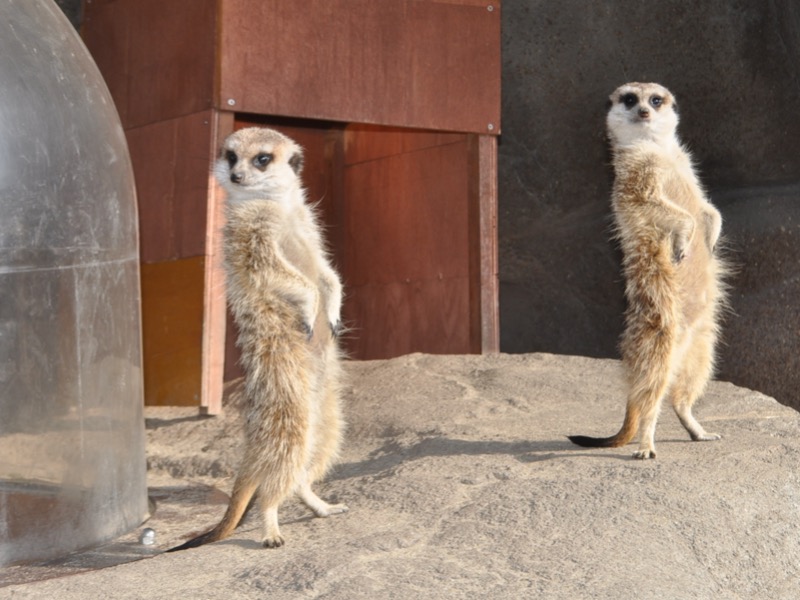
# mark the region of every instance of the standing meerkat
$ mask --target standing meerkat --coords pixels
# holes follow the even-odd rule
[[[692,415],[692,405],[704,391],[713,371],[721,308],[725,301],[722,280],[726,268],[715,252],[721,231],[721,214],[707,199],[696,176],[690,156],[676,136],[678,120],[674,96],[660,84],[627,83],[611,93],[607,123],[615,172],[612,201],[617,237],[621,245],[628,308],[620,347],[630,386],[624,422],[618,434],[607,438],[569,436],[572,443],[589,447],[617,447],[629,443],[641,429],[640,446],[634,458],[655,458],[654,434],[661,403],[668,395],[680,421],[695,441],[718,440],[720,435],[707,433]]]
[[[264,522],[263,546],[273,548],[285,544],[278,525],[278,506],[294,492],[319,518],[347,511],[346,505],[329,505],[311,490],[311,485],[325,474],[338,453],[342,432],[339,401],[341,372],[338,342],[343,286],[329,262],[315,214],[307,204],[299,176],[303,165],[303,151],[294,141],[274,130],[252,127],[240,130],[227,137],[213,171],[227,193],[224,247],[228,303],[239,329],[238,345],[241,349],[246,413],[244,452],[226,513],[220,523],[210,531],[169,551],[200,546],[229,536],[242,519],[250,501],[256,494]]]

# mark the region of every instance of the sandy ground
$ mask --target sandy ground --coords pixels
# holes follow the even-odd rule
[[[349,427],[341,464],[316,490],[323,498],[348,504],[351,512],[326,519],[314,519],[297,500],[286,502],[280,515],[287,546],[273,551],[259,548],[260,522],[254,513],[231,539],[190,551],[161,555],[161,551],[214,524],[224,510],[237,459],[238,419],[234,401],[220,418],[199,417],[187,409],[147,408],[149,492],[158,505],[147,526],[156,530],[156,545],[144,546],[137,541],[141,528],[105,547],[46,565],[0,569],[0,598],[202,598],[449,599],[482,598],[771,599],[800,597],[800,416],[765,395],[715,381],[695,412],[708,430],[724,435],[720,442],[692,443],[669,408],[663,412],[657,435],[658,460],[632,460],[633,446],[611,450],[586,450],[571,445],[564,436],[574,433],[606,435],[617,431],[625,402],[622,372],[617,361],[548,355],[436,356],[416,354],[392,360],[350,363],[345,403]]]

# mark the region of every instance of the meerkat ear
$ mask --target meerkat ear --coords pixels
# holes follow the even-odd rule
[[[288,162],[295,174],[299,175],[301,172],[304,165],[304,158],[302,152],[298,150],[291,156]]]

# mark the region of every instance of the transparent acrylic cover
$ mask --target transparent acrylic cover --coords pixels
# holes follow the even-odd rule
[[[121,125],[107,88],[80,38],[52,0],[3,0],[0,4],[0,565],[50,558],[103,542],[140,524],[147,513],[142,396],[139,281],[136,202],[131,165]]]

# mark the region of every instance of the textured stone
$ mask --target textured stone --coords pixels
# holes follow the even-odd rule
[[[214,462],[234,468],[239,458],[236,412],[229,403],[219,418],[187,417],[186,408],[152,407],[147,408],[149,485],[158,507],[145,526],[155,531],[155,545],[141,545],[138,531],[118,539],[110,546],[41,565],[0,569],[0,598],[79,600],[90,598],[138,599],[187,598],[353,599],[610,598],[656,600],[679,598],[795,599],[800,581],[800,474],[800,414],[761,394],[723,382],[713,382],[697,411],[699,420],[724,438],[715,442],[691,442],[671,410],[664,410],[657,431],[658,460],[631,459],[634,445],[613,449],[585,449],[568,443],[567,433],[610,434],[619,426],[624,408],[625,381],[619,361],[539,354],[474,356],[436,356],[416,354],[390,360],[348,363],[344,410],[350,425],[340,464],[316,489],[323,498],[347,503],[350,513],[315,520],[299,501],[286,501],[279,514],[287,545],[278,550],[262,549],[260,515],[251,514],[229,539],[194,550],[165,554],[161,551],[212,525],[221,517],[232,482],[210,467]],[[191,452],[207,454],[209,471],[199,471]]]

